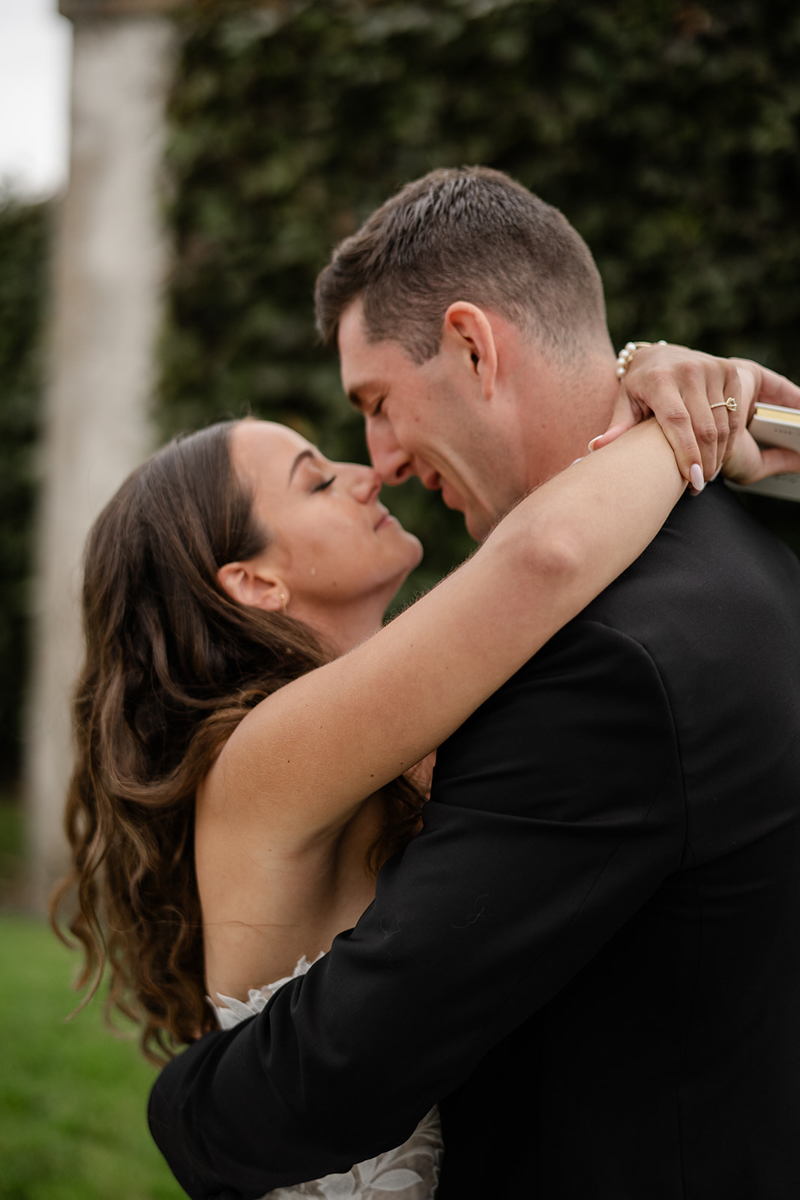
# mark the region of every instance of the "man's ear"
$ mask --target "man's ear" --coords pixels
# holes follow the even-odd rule
[[[494,392],[498,368],[498,352],[492,325],[485,312],[474,304],[464,301],[457,301],[449,306],[444,316],[443,331],[443,343],[462,360],[463,364],[479,383],[485,399],[490,400]]]
[[[220,585],[228,595],[242,605],[259,608],[266,611],[280,611],[285,613],[290,599],[289,591],[280,576],[251,562],[236,562],[223,565],[217,572],[217,579]]]

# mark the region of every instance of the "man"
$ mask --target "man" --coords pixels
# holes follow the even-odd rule
[[[528,1196],[541,1200],[788,1200],[800,1195],[800,736],[800,564],[753,524],[720,484],[696,499],[686,495],[646,554],[441,746],[423,833],[381,872],[374,906],[308,975],[281,990],[264,1013],[230,1032],[209,1035],[166,1068],[152,1095],[151,1130],[192,1197],[254,1197],[283,1184],[340,1170],[404,1140],[434,1101],[440,1101],[446,1159],[438,1196],[458,1200]],[[344,385],[366,418],[371,455],[388,483],[417,474],[481,536],[516,498],[578,457],[611,420],[618,382],[597,273],[586,246],[559,214],[495,171],[439,171],[405,188],[339,249],[318,283],[317,306],[322,333],[339,341]],[[712,405],[700,447],[706,477],[718,462],[715,422],[727,422],[739,384],[729,367],[703,359],[650,381],[660,404]],[[797,405],[797,391],[744,366],[748,387]],[[687,473],[699,454],[681,416],[673,432]],[[748,478],[765,469],[750,457]]]

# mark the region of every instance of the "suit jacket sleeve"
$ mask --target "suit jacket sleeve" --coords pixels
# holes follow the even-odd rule
[[[150,1130],[183,1187],[194,1198],[257,1198],[272,1188],[342,1170],[404,1141],[427,1110],[465,1080],[485,1053],[556,993],[680,865],[685,833],[685,809],[677,740],[665,686],[647,650],[625,635],[585,617],[569,626],[465,723],[439,752],[432,799],[426,807],[424,832],[381,871],[375,901],[353,930],[337,938],[329,955],[304,976],[281,989],[264,1012],[233,1030],[209,1034],[170,1063],[152,1090]]]

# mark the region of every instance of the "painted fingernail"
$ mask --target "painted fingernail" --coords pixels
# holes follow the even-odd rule
[[[592,439],[588,444],[588,449],[589,453],[593,452],[595,447],[595,443],[600,440],[603,435],[601,434]]]
[[[699,464],[694,463],[690,469],[690,483],[697,493],[701,493],[705,486],[705,482],[702,469]]]
[[[722,470],[722,463],[720,465],[711,477],[709,482],[716,480]]]

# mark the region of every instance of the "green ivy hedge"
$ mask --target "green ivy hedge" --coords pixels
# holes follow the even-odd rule
[[[281,0],[260,7],[228,0],[197,0],[182,21],[182,48],[170,104],[169,193],[165,208],[175,251],[161,349],[160,419],[163,435],[248,411],[292,423],[334,455],[364,456],[360,423],[342,399],[335,356],[316,344],[311,300],[314,278],[335,244],[402,183],[437,166],[482,162],[508,171],[563,210],[590,243],[606,283],[611,331],[616,342],[664,337],[716,352],[750,356],[800,380],[799,189],[800,11],[790,0],[740,0],[704,5],[681,0]],[[0,758],[6,774],[16,769],[33,481],[31,452],[38,420],[40,320],[48,223],[46,209],[3,203],[0,210]],[[393,509],[426,541],[427,560],[409,588],[427,587],[471,546],[457,517],[418,487],[389,493]],[[797,506],[753,501],[761,517],[800,550]]]
[[[26,672],[29,629],[29,580],[31,568],[32,520],[35,492],[35,445],[39,424],[41,387],[40,335],[45,296],[47,251],[49,246],[50,212],[46,205],[25,205],[0,196],[0,789],[12,788],[19,768],[21,739],[20,719],[24,677]]]
[[[800,9],[779,0],[743,0],[708,7],[674,1],[428,0],[424,3],[328,0],[275,4],[268,8],[204,4],[189,19],[171,105],[170,167],[174,190],[169,212],[176,253],[163,346],[162,417],[165,433],[243,411],[287,421],[336,454],[364,455],[358,422],[342,400],[335,357],[316,343],[311,300],[315,276],[337,242],[402,183],[436,166],[479,162],[504,169],[563,210],[590,243],[606,283],[610,324],[614,340],[666,338],[715,352],[746,355],[800,379],[800,254],[798,124],[800,105]],[[389,500],[429,548],[417,587],[439,576],[469,546],[457,517],[444,512],[437,500],[405,488]],[[759,508],[791,538],[798,510],[768,502]]]

